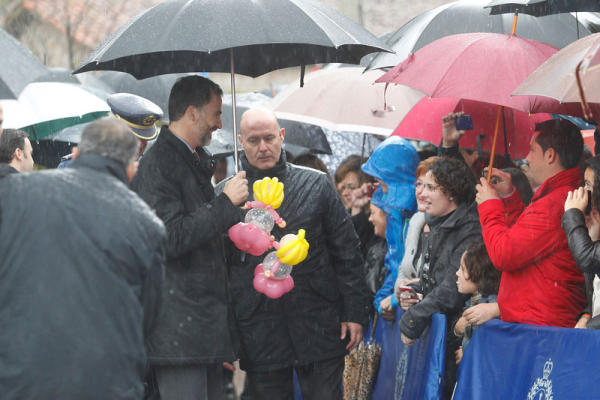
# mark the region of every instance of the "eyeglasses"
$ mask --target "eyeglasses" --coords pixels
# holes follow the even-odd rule
[[[427,183],[419,182],[421,181],[416,181],[414,184],[415,189],[423,188],[431,192],[433,192],[437,191],[440,186],[441,185],[436,185]]]

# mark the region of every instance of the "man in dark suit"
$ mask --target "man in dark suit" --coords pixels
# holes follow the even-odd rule
[[[212,132],[221,127],[221,102],[222,91],[217,84],[199,75],[181,78],[174,84],[169,97],[169,127],[163,127],[156,142],[141,160],[138,174],[132,183],[133,187],[165,223],[168,237],[166,279],[163,292],[163,306],[158,318],[158,326],[148,342],[149,360],[155,375],[161,400],[222,399],[222,379],[223,363],[235,360],[233,341],[227,271],[222,236],[231,226],[240,221],[239,207],[248,196],[248,186],[244,171],[240,172],[226,184],[222,194],[215,196],[211,180],[215,162],[202,147],[209,144]]]

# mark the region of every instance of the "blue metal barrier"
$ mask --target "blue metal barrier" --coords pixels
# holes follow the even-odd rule
[[[572,329],[508,323],[493,319],[476,330],[465,352],[459,368],[454,399],[526,399],[531,400],[570,399],[600,399],[600,331]]]

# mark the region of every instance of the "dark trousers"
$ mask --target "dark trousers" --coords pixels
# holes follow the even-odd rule
[[[192,365],[188,366],[156,366],[153,368],[157,385],[161,400],[223,400],[225,396],[223,388],[223,370],[222,363],[217,364]]]
[[[344,365],[344,356],[334,358],[319,361],[306,365],[295,367],[302,393],[303,400],[342,400],[342,384]],[[293,375],[293,366],[283,369],[267,372],[247,371],[247,377],[249,384],[250,396],[252,400],[294,400]]]

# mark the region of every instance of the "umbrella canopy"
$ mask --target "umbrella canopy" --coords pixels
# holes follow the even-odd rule
[[[64,68],[56,67],[58,68],[48,68],[47,72],[36,78],[33,82],[53,82],[70,83],[78,85],[91,93],[104,100],[111,94],[116,93],[111,87],[92,75],[91,74],[77,75],[73,75],[71,70]]]
[[[519,96],[511,97],[511,92],[533,71],[558,50],[550,45],[515,36],[490,33],[471,33],[454,35],[437,40],[414,53],[406,60],[379,78],[377,82],[392,83],[409,86],[422,91],[431,97],[455,98],[479,101],[500,105],[531,113],[546,112],[573,115],[581,115],[581,108],[574,104],[561,104],[553,99],[537,96]],[[394,92],[392,87],[388,92]]]
[[[168,120],[168,101],[171,89],[177,79],[186,74],[171,74],[161,75],[139,80],[128,74],[120,72],[107,71],[100,75],[98,78],[112,88],[116,92],[131,93],[146,98],[159,106],[164,111],[164,120]]]
[[[0,52],[4,57],[2,63],[0,63],[0,99],[16,99],[26,85],[40,75],[47,73],[47,69],[38,58],[33,55],[29,50],[22,45],[12,36],[2,29],[0,29]]]
[[[23,129],[29,133],[31,138],[35,140],[51,134],[69,126],[87,122],[107,115],[110,109],[106,102],[85,90],[78,85],[54,82],[36,82],[30,84],[23,90],[18,99],[20,115],[14,119],[15,126],[12,121],[5,127]]]
[[[594,50],[600,56],[600,32],[578,40],[555,54],[538,68],[513,91],[513,95],[534,95],[551,97],[561,102],[580,102],[580,95],[575,75],[575,70],[577,66],[587,55],[592,64],[582,71],[581,75],[582,83],[588,101],[600,104],[600,67],[593,67],[593,56]]]
[[[350,131],[383,135],[389,135],[407,112],[423,97],[423,93],[406,87],[390,92],[387,97],[386,109],[384,109],[384,86],[372,84],[381,74],[376,71],[369,71],[364,74],[362,68],[356,67],[350,67],[323,71],[319,71],[309,74],[303,88],[292,84],[273,99],[272,106],[278,117],[324,126],[329,129],[339,131]]]
[[[390,68],[400,63],[412,53],[430,43],[445,36],[462,33],[479,32],[502,33],[507,34],[511,33],[513,22],[513,16],[508,14],[498,15],[490,15],[489,10],[482,7],[489,0],[463,0],[443,5],[419,15],[408,22],[392,34],[386,42],[396,53],[377,53],[370,62],[363,64],[368,69]],[[527,15],[520,16],[515,34],[520,37],[531,39],[561,48],[582,37],[597,31],[598,26],[592,22],[600,22],[600,18],[591,14],[586,13],[577,17],[570,14],[555,15],[539,18]]]
[[[417,104],[404,118],[392,134],[407,138],[432,142],[437,145],[442,140],[442,117],[449,113],[462,111],[466,114],[471,115],[473,119],[474,129],[467,132],[460,141],[460,146],[474,149],[477,148],[477,137],[481,134],[485,135],[480,138],[481,149],[487,151],[491,149],[497,114],[497,106],[480,102],[447,98],[430,98],[426,97]],[[513,159],[522,158],[528,153],[530,139],[535,129],[535,124],[552,118],[551,114],[530,114],[510,109],[505,109],[504,117],[501,121],[500,132],[506,131],[506,141],[509,149],[505,149],[504,140],[498,140],[496,151],[500,153],[508,153]]]
[[[113,70],[127,72],[139,79],[167,73],[206,71],[215,72],[229,72],[232,48],[237,73],[253,77],[281,68],[314,63],[340,62],[357,64],[364,55],[377,51],[388,50],[385,45],[359,25],[328,7],[316,1],[306,0],[174,0],[161,3],[149,9],[122,26],[89,55],[75,73],[93,70]]]
[[[486,8],[491,8],[490,14],[515,13],[529,14],[535,16],[542,16],[561,13],[578,12],[584,11],[595,12],[600,12],[600,2],[597,0],[493,0],[486,5]]]

